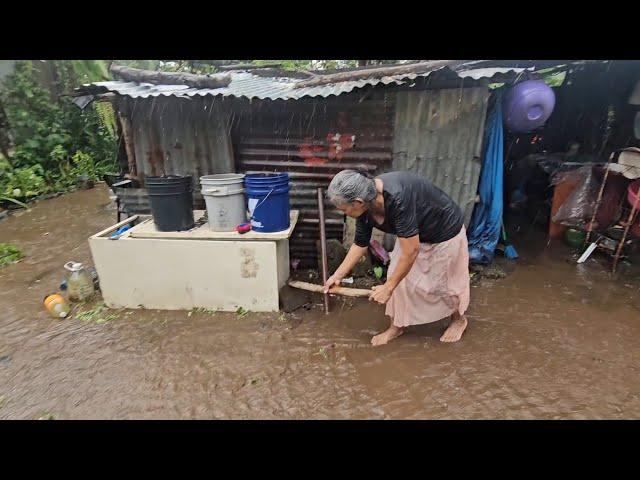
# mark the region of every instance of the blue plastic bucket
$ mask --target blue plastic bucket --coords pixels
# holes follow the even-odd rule
[[[245,190],[248,202],[248,207],[252,230],[265,233],[282,231],[289,228],[290,222],[289,177],[288,173],[261,173],[259,174],[246,174],[245,179]]]

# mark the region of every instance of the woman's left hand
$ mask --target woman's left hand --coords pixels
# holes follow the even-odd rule
[[[388,300],[389,300],[391,296],[393,291],[387,284],[372,287],[373,292],[370,296],[368,300],[377,302],[381,304],[386,304]]]

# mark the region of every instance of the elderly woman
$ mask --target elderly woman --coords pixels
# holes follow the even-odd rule
[[[464,315],[469,305],[470,293],[469,261],[466,233],[461,210],[449,196],[422,177],[410,172],[388,172],[374,178],[367,174],[352,170],[343,170],[334,177],[327,191],[330,201],[347,215],[356,218],[355,240],[345,259],[325,285],[325,293],[348,275],[367,251],[373,227],[398,236],[392,253],[386,281],[382,286],[375,287],[370,299],[386,306],[386,314],[391,317],[391,324],[386,331],[373,337],[372,344],[376,346],[385,344],[402,334],[406,326],[434,322],[450,316],[452,321],[440,339],[444,342],[454,342],[459,340],[467,326],[467,320]]]

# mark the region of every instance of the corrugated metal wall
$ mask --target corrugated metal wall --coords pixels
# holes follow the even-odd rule
[[[422,175],[450,195],[463,209],[465,216],[465,225],[469,224],[476,196],[481,165],[481,151],[489,91],[487,87],[474,88],[410,91],[397,92],[397,101],[395,115],[395,132],[393,146],[393,169],[414,171]]]
[[[142,177],[168,174],[192,175],[194,179],[195,203],[198,208],[205,208],[199,190],[199,177],[202,175],[233,172],[235,168],[229,130],[228,116],[220,100],[200,97],[187,100],[168,97],[161,97],[150,99],[130,99],[120,96],[118,110],[130,118],[133,132],[137,172]]]
[[[137,100],[118,96],[117,108],[131,119],[137,170],[141,177],[166,174],[191,174],[194,178],[196,208],[205,208],[199,190],[199,176],[208,174],[233,172],[288,171],[291,177],[291,207],[301,211],[301,217],[291,240],[291,259],[300,259],[303,265],[316,266],[318,230],[317,187],[326,188],[334,174],[345,168],[365,168],[374,174],[390,170],[412,170],[420,173],[451,195],[464,208],[467,225],[473,209],[480,169],[480,158],[488,95],[487,87],[393,92],[384,88],[372,87],[336,97],[290,101],[251,101],[240,99],[219,100],[208,97],[194,97],[189,100],[164,97]],[[326,203],[328,238],[342,239],[344,226],[342,214]]]
[[[392,160],[393,122],[396,94],[372,88],[356,93],[321,99],[305,99],[294,101],[260,101],[246,102],[243,109],[236,109],[232,130],[237,170],[242,172],[263,171],[287,171],[291,177],[291,206],[301,211],[301,217],[290,242],[292,259],[300,259],[303,265],[316,267],[316,241],[319,237],[317,202],[317,187],[326,188],[334,174],[345,168],[364,168],[374,173],[390,169]],[[343,215],[326,202],[327,238],[343,238]]]

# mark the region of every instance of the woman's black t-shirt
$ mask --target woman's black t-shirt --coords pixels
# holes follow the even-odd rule
[[[369,245],[372,233],[374,227],[387,233],[394,234],[399,237],[406,238],[418,235],[421,243],[442,243],[456,236],[460,231],[463,225],[463,215],[459,206],[444,192],[427,180],[412,172],[399,171],[381,174],[377,177],[383,182],[383,190],[385,214],[385,219],[383,225],[378,225],[367,212],[356,219],[355,243],[362,248]]]

